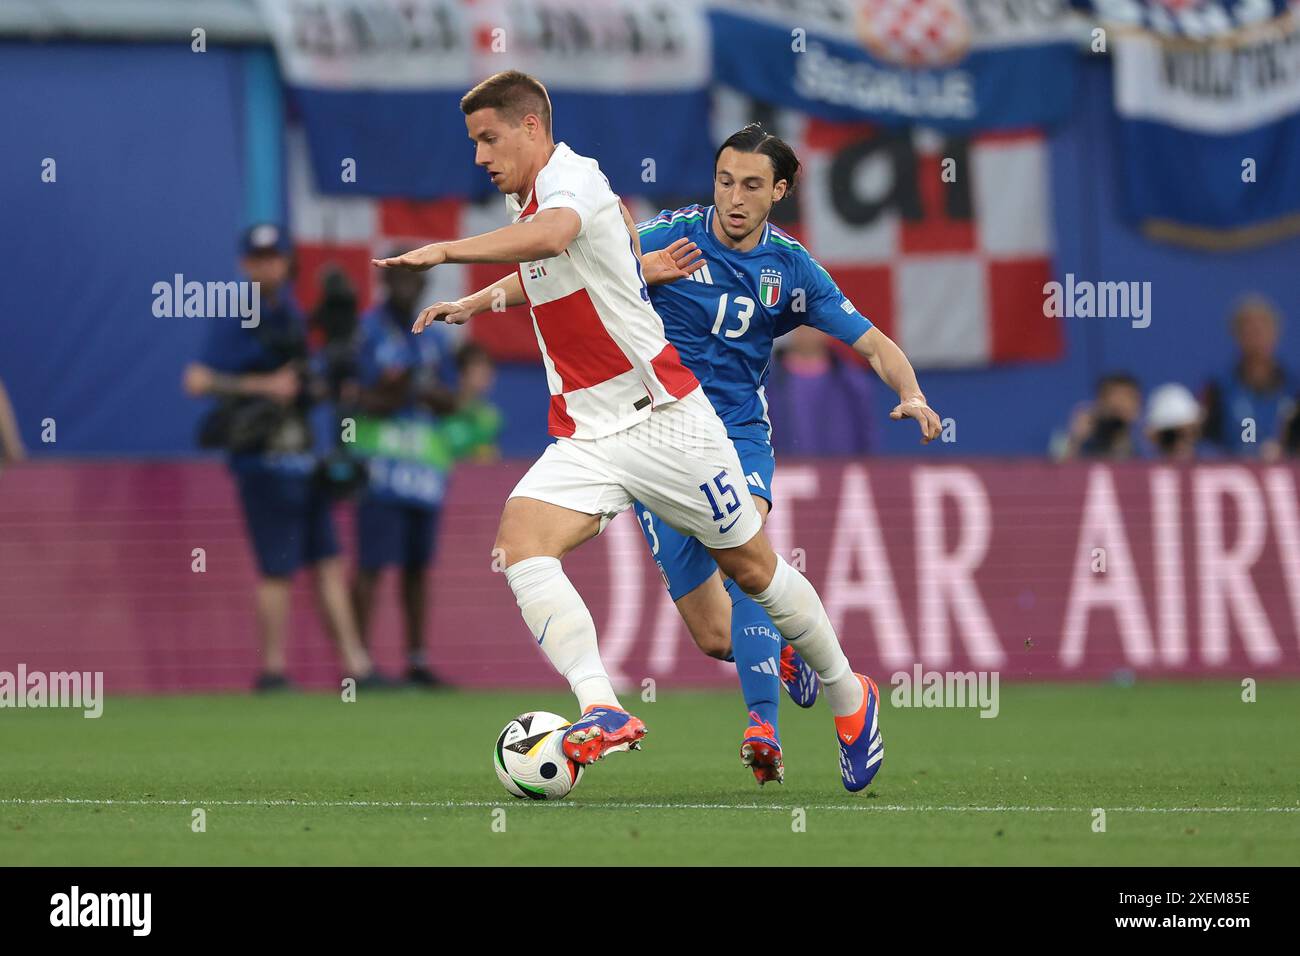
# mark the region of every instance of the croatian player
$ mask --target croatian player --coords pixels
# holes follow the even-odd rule
[[[940,419],[926,404],[909,361],[899,347],[854,308],[825,271],[796,240],[767,222],[771,209],[795,186],[800,164],[790,146],[753,123],[726,139],[715,156],[714,205],[666,211],[638,226],[641,250],[648,253],[688,241],[699,249],[690,280],[652,287],[651,301],[686,366],[696,374],[736,448],[749,489],[764,520],[771,508],[774,462],[764,389],[774,339],[805,323],[853,347],[900,396],[891,418],[915,418],[925,444],[940,434]],[[698,541],[679,532],[639,501],[634,505],[643,533],[681,614],[700,649],[718,658],[734,657],[750,721],[741,743],[741,758],[760,783],[783,779],[783,762],[777,725],[777,703],[782,682],[796,703],[810,707],[817,696],[817,679],[781,639],[764,609],[731,580],[723,583],[713,558]],[[855,414],[855,409],[829,409],[830,414]]]
[[[635,228],[595,162],[552,140],[550,99],[540,81],[513,70],[492,76],[467,93],[461,103],[476,156],[517,217],[513,224],[479,236],[422,247],[404,255],[374,262],[379,267],[424,270],[445,263],[487,262],[518,263],[519,283],[530,304],[550,390],[549,432],[557,438],[523,477],[506,502],[495,545],[505,555],[505,575],[533,637],[555,668],[568,680],[583,712],[561,742],[567,758],[586,765],[614,750],[638,748],[647,727],[621,707],[599,655],[595,626],[587,607],[563,571],[561,558],[602,531],[609,520],[639,500],[676,531],[699,539],[724,573],[766,610],[777,628],[818,674],[834,718],[843,784],[852,791],[865,788],[880,767],[879,696],[875,683],[852,670],[817,593],[805,578],[772,551],[725,426],[665,335],[662,321],[651,306],[635,245]],[[415,321],[418,330],[437,320],[461,322],[492,303],[495,286],[486,297],[428,307]]]

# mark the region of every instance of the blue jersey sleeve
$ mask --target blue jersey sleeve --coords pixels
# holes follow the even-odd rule
[[[688,235],[702,223],[704,218],[704,210],[698,204],[675,210],[664,210],[658,216],[636,225],[643,254],[665,248],[678,239]]]
[[[851,346],[866,332],[872,328],[872,323],[854,307],[827,272],[810,256],[806,256],[805,265],[804,287],[806,291],[806,308],[801,322],[828,334]]]

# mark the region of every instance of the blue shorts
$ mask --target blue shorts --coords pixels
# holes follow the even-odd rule
[[[317,484],[310,473],[286,472],[266,469],[240,472],[236,475],[243,512],[252,541],[259,570],[263,577],[288,577],[304,566],[309,566],[339,553],[328,496]]]
[[[705,582],[717,569],[716,563],[704,545],[694,538],[682,535],[645,507],[640,501],[635,501],[634,509],[642,532],[674,601],[679,600]],[[770,442],[736,437],[733,442],[745,474],[750,493],[763,498],[771,505],[771,489],[775,466],[774,454]]]
[[[357,505],[357,531],[360,568],[367,571],[377,571],[387,566],[396,565],[408,570],[418,570],[427,567],[433,558],[439,512],[437,508],[417,507],[364,495]]]

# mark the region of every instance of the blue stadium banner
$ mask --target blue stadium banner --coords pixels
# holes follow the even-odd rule
[[[1165,36],[1204,39],[1263,24],[1283,14],[1292,4],[1292,0],[1074,0],[1075,5],[1107,28],[1142,28]]]
[[[709,52],[707,22],[702,7],[665,0],[460,0],[260,0],[290,93],[291,108],[306,128],[315,178],[321,193],[430,199],[484,195],[493,191],[485,175],[475,167],[458,100],[475,82],[503,69],[522,69],[546,82],[555,108],[555,136],[579,152],[597,156],[614,189],[623,193],[676,195],[709,184],[712,158],[708,140]]]
[[[1032,4],[1007,0],[714,0],[710,5],[715,79],[759,99],[829,120],[868,120],[891,124],[920,124],[942,129],[987,130],[1049,125],[1064,118],[1072,105],[1078,56],[1076,52],[1083,25],[1067,0],[1041,0]]]
[[[1124,197],[1127,215],[1151,237],[1203,248],[1234,248],[1266,242],[1300,231],[1300,59],[1300,15],[1293,9],[1267,19],[1278,8],[1268,0],[1220,5],[1204,0],[1194,5],[1202,17],[1193,23],[1156,3],[1147,3],[1143,25],[1113,29],[1114,101],[1119,118]],[[1254,21],[1244,19],[1248,10],[1256,11]]]

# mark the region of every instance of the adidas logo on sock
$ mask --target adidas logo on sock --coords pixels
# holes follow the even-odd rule
[[[750,670],[772,676],[779,676],[779,671],[774,658],[770,657],[756,665],[752,665]]]

